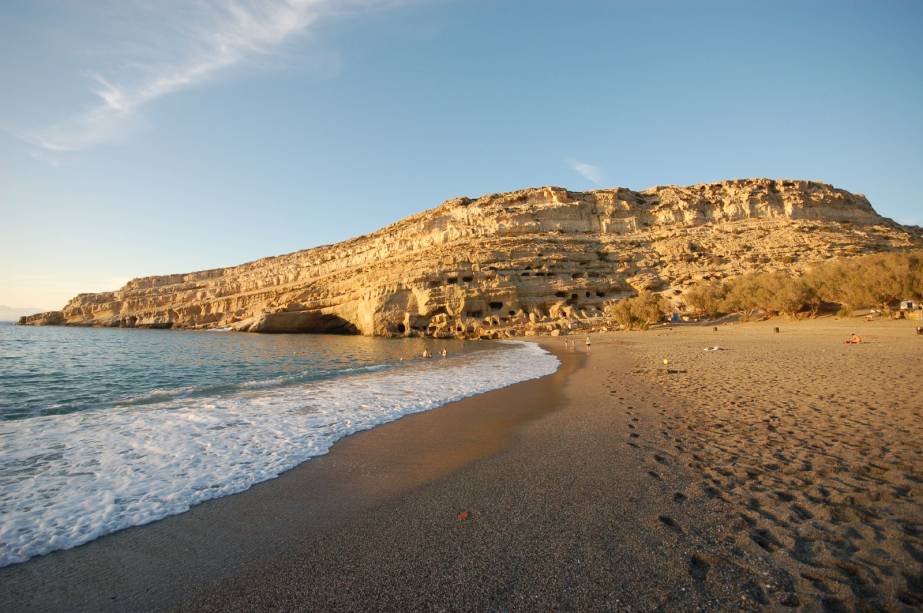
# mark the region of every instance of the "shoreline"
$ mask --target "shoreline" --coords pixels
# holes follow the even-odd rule
[[[434,480],[489,455],[503,451],[522,424],[552,410],[562,379],[579,366],[579,356],[563,356],[551,350],[561,363],[555,373],[492,390],[420,412],[406,414],[397,419],[338,439],[327,453],[312,458],[270,480],[260,482],[241,492],[205,501],[181,513],[110,533],[71,549],[55,551],[0,569],[0,608],[26,610],[92,610],[157,609],[174,607],[203,584],[221,579],[271,558],[291,546],[283,532],[309,533],[331,529],[368,508]],[[247,519],[270,519],[275,523],[255,530]],[[188,541],[177,550],[172,541]],[[528,398],[531,403],[515,402],[515,398]],[[55,579],[65,578],[66,586]],[[223,538],[232,533],[236,539]]]
[[[556,371],[560,360],[533,344],[445,344],[453,356],[448,359],[402,359],[426,345],[435,354],[439,345],[367,339],[328,339],[302,336],[276,340],[233,341],[162,333],[150,341],[123,332],[35,334],[27,331],[0,340],[36,344],[46,349],[84,347],[98,352],[80,359],[87,364],[103,364],[98,371],[103,386],[90,386],[97,368],[82,376],[70,376],[67,371],[34,381],[28,371],[30,360],[20,360],[1,378],[10,383],[10,395],[0,393],[5,421],[0,424],[0,436],[5,442],[3,456],[14,462],[7,469],[0,510],[7,519],[0,528],[0,567],[88,542],[106,534],[181,513],[202,502],[239,492],[326,453],[337,440],[403,416]],[[149,365],[128,351],[110,359],[104,349],[124,344],[148,352]],[[94,392],[71,406],[67,388]],[[163,359],[166,347],[187,353],[180,360]],[[59,407],[60,415],[36,415],[44,405]],[[125,379],[105,367],[116,363],[125,366]],[[25,462],[28,472],[17,471],[18,462]],[[236,371],[235,381],[220,381]],[[174,371],[182,381],[172,387]]]

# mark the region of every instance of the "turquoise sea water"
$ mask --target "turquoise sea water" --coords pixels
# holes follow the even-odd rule
[[[479,351],[498,349],[496,344],[455,341],[436,342],[419,339],[382,339],[354,336],[316,335],[263,335],[217,332],[95,328],[31,327],[0,324],[0,419],[5,420],[131,405],[149,404],[173,398],[188,398],[216,394],[227,394],[253,387],[282,387],[359,372],[381,371],[400,366],[400,358],[417,358],[425,347],[438,353],[444,345],[453,356]]]
[[[106,533],[180,512],[202,501],[245,489],[326,451],[339,438],[413,412],[429,409],[460,398],[554,372],[559,362],[533,344],[393,339],[319,335],[259,335],[238,333],[45,327],[37,328],[0,324],[0,516],[0,566],[23,561],[34,555],[78,545]],[[425,347],[438,357],[425,360],[419,357]],[[450,353],[446,359],[438,356],[443,347]]]

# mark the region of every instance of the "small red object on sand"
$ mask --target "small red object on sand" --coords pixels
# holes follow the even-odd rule
[[[463,511],[459,513],[457,517],[458,521],[465,521],[469,519],[470,515],[469,511]]]

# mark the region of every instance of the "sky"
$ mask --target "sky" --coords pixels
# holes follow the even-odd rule
[[[3,0],[0,17],[0,305],[53,310],[79,292],[114,290],[133,277],[221,267],[355,237],[454,197],[554,184],[577,190],[619,186],[635,189],[748,177],[811,178],[866,195],[880,213],[904,223],[923,223],[923,1],[683,1],[293,0],[283,1],[129,0]]]

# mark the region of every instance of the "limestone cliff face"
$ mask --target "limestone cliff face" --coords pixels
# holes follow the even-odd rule
[[[828,258],[923,244],[919,229],[905,228],[877,215],[865,197],[811,181],[748,179],[681,187],[657,187],[638,192],[623,188],[583,192],[547,187],[447,201],[438,207],[410,217],[364,237],[222,269],[134,279],[118,291],[78,295],[59,311],[22,318],[22,323],[140,327],[208,328],[225,327],[254,332],[341,332],[388,336],[417,335],[487,338],[606,326],[600,312],[604,304],[646,289],[660,292],[680,304],[684,290],[696,281],[771,269],[799,269]]]

